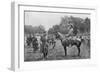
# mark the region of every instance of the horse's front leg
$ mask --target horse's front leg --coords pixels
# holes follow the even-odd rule
[[[56,42],[53,42],[53,50],[56,45]]]
[[[78,56],[80,56],[80,47],[76,47],[78,48]]]
[[[67,51],[66,46],[64,46],[65,56],[67,56]]]

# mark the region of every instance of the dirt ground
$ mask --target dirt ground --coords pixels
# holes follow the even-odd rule
[[[66,47],[67,51],[67,56],[65,56],[64,50],[62,44],[61,46],[61,41],[60,40],[56,40],[56,45],[54,49],[52,49],[52,46],[49,46],[48,52],[49,51],[46,59],[43,59],[43,54],[41,53],[39,52],[41,51],[33,52],[33,48],[30,48],[26,46],[24,48],[24,60],[25,62],[30,61],[36,61],[51,60],[63,60],[78,59],[86,59],[90,58],[90,50],[89,46],[85,43],[82,43],[81,46],[80,50],[81,48],[80,56],[77,56],[78,52],[77,47],[75,46],[70,47]]]

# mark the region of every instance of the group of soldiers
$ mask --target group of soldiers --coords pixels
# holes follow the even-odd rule
[[[53,48],[54,48],[55,45],[53,44],[55,44],[54,38],[49,38],[47,33],[45,32],[41,35],[39,35],[37,36],[41,38],[36,38],[38,37],[33,34],[29,34],[26,39],[26,46],[29,46],[27,47],[32,48],[34,53],[39,50],[40,52],[40,53],[44,54],[43,55],[45,59],[48,53],[48,49],[49,45],[54,45]]]

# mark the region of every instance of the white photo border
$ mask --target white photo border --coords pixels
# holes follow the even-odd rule
[[[12,69],[16,71],[21,70],[31,70],[40,69],[59,68],[64,67],[64,68],[68,67],[83,66],[87,66],[96,65],[97,59],[96,54],[97,56],[96,52],[96,48],[94,43],[96,43],[96,23],[97,25],[96,20],[96,8],[94,7],[86,7],[84,8],[83,6],[80,8],[76,6],[71,5],[69,6],[64,7],[54,6],[48,6],[36,5],[21,3],[14,3],[14,16],[15,14],[14,19],[14,24],[13,28],[15,28],[14,31],[14,46],[12,52],[15,52],[11,54],[13,55],[12,59],[12,63],[14,63],[11,67]],[[63,12],[68,13],[68,12],[76,14],[74,13],[77,13],[90,14],[91,18],[91,56],[90,54],[91,58],[89,59],[80,59],[66,60],[62,60],[46,61],[28,62],[24,62],[24,45],[23,47],[24,43],[24,12],[25,10],[34,11],[42,11],[40,12],[46,11]]]

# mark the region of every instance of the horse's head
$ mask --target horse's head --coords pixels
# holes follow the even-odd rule
[[[56,34],[56,39],[62,40],[61,41],[61,42],[67,39],[65,37],[62,33],[58,32]]]
[[[57,32],[55,33],[56,39],[61,39],[63,36],[60,32]]]

